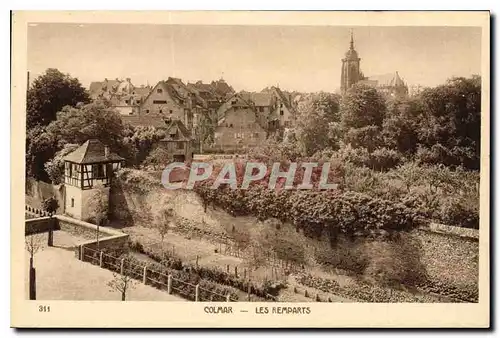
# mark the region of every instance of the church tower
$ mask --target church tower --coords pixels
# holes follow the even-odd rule
[[[353,85],[362,79],[362,75],[360,69],[360,59],[354,47],[354,43],[353,34],[351,30],[351,35],[350,46],[349,50],[346,52],[345,57],[342,61],[341,78],[341,91],[343,94]]]

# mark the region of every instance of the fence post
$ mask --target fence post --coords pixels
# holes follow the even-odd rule
[[[229,273],[229,264],[227,264],[226,268],[227,266],[227,273]]]
[[[99,265],[102,269],[103,257],[103,251],[100,251],[99,264]]]
[[[198,268],[198,263],[199,257],[197,254],[196,259],[196,268]]]
[[[235,266],[235,275],[237,279],[238,277],[238,273],[237,266]]]
[[[123,276],[124,270],[124,258],[122,258],[121,261],[120,270],[120,274],[122,274]]]
[[[195,287],[195,302],[198,302],[199,300],[199,285],[198,283]]]
[[[167,290],[168,294],[171,294],[172,292],[172,276],[169,274],[167,277]]]
[[[81,257],[79,257],[81,261],[84,261],[84,245],[81,245],[80,248],[80,253],[79,251],[80,256]]]
[[[143,269],[143,284],[146,284],[147,280],[147,264],[146,264]]]
[[[230,302],[230,294],[227,294],[226,297],[226,302]]]

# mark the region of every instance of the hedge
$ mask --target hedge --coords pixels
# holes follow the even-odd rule
[[[226,186],[222,186],[217,189],[211,189],[209,180],[195,186],[195,190],[206,205],[215,205],[234,215],[255,215],[260,219],[276,218],[284,222],[290,222],[304,231],[304,234],[310,237],[320,237],[325,231],[333,241],[341,234],[351,237],[373,237],[389,235],[393,232],[409,230],[424,224],[425,220],[417,209],[395,202],[371,197],[364,194],[352,192],[306,190],[281,190],[275,191],[259,185],[252,185],[246,190],[233,190]]]

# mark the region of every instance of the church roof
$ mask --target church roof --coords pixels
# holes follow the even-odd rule
[[[380,87],[398,87],[405,86],[405,83],[399,75],[397,71],[395,73],[391,73],[368,77],[368,78],[361,81],[360,82],[368,85],[372,85]]]
[[[78,148],[69,154],[64,157],[64,161],[73,162],[73,163],[82,164],[98,163],[107,162],[114,162],[123,161],[124,159],[118,155],[114,153],[110,152],[106,153],[105,146],[99,140],[95,139],[89,139],[83,144]]]

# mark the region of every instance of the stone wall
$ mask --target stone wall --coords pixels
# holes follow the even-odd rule
[[[266,229],[262,223],[257,221],[255,217],[234,217],[221,210],[208,207],[205,213],[202,201],[195,192],[183,190],[167,190],[162,187],[158,179],[156,187],[153,180],[146,189],[138,189],[140,183],[134,180],[130,182],[119,182],[113,186],[111,194],[111,211],[119,224],[130,226],[136,225],[150,226],[156,211],[170,206],[182,221],[178,224],[179,230],[184,233],[189,233],[189,227],[202,228],[202,232],[195,229],[195,233],[205,237],[211,236],[215,239],[225,239],[235,231],[248,231],[252,237],[257,236]],[[478,281],[479,231],[474,229],[468,229],[437,224],[433,224],[427,228],[423,228],[412,231],[407,237],[413,238],[419,245],[421,251],[416,254],[432,283],[447,285],[459,289],[477,290]],[[313,240],[304,238],[291,227],[285,227],[293,229],[282,234],[295,242],[309,248],[314,247],[319,248],[321,245]]]
[[[54,230],[60,230],[60,228],[56,218],[44,217],[40,217],[38,218],[34,218],[25,220],[25,236],[42,233],[47,232],[51,229]]]
[[[38,181],[33,179],[27,179],[25,184],[25,188],[26,204],[36,208],[42,209],[42,201],[50,197],[54,197],[58,200],[59,204],[59,209],[55,212],[60,214],[64,207],[64,185],[54,185],[42,181]]]

